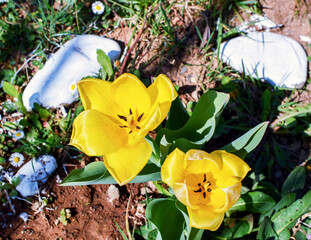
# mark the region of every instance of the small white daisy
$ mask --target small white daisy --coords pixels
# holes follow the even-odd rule
[[[74,98],[78,98],[79,96],[77,85],[75,82],[72,82],[69,86],[69,90]]]
[[[10,156],[9,160],[12,166],[13,165],[15,167],[19,167],[23,164],[24,160],[24,156],[20,153],[16,153],[18,152],[14,153]]]
[[[103,13],[105,9],[105,7],[101,1],[97,1],[93,3],[92,6],[92,10],[94,14],[98,14],[99,15]]]
[[[13,134],[13,136],[14,140],[18,140],[23,138],[24,136],[24,132],[20,130],[19,130],[17,131]]]

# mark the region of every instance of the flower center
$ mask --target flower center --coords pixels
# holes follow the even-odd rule
[[[141,129],[139,126],[140,122],[141,121],[144,114],[145,113],[139,114],[134,114],[130,107],[129,111],[129,115],[126,116],[122,115],[118,115],[118,117],[123,121],[121,122],[125,124],[123,125],[118,126],[121,128],[128,128],[129,130],[129,134],[133,133],[133,131],[137,131]]]
[[[98,4],[96,7],[96,10],[101,10],[101,8]]]
[[[15,136],[20,137],[21,135],[21,133],[19,132],[15,134],[17,135]]]
[[[202,195],[204,199],[208,197],[209,193],[213,191],[212,190],[216,188],[216,181],[213,177],[211,173],[206,174],[205,172],[203,175],[202,182],[200,182],[196,185],[198,185],[198,189],[193,191],[196,193],[202,194]]]
[[[71,90],[74,91],[76,87],[76,85],[74,84],[71,85]]]
[[[20,161],[19,157],[14,157],[13,161],[14,159],[14,162],[18,163]]]

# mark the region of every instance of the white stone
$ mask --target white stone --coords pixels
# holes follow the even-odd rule
[[[37,159],[33,158],[32,160],[28,162],[16,173],[14,177],[19,177],[21,181],[15,189],[24,197],[32,196],[39,193],[39,186],[45,183],[48,179],[51,174],[56,170],[57,166],[56,159],[52,156],[46,155],[41,156]]]
[[[246,36],[242,36],[234,38],[220,45],[220,59],[231,66],[238,71],[259,79],[264,80],[275,86],[290,88],[301,88],[305,84],[307,76],[307,56],[302,46],[296,41],[288,37],[279,34],[268,32],[251,32]]]
[[[101,68],[100,64],[97,61],[97,49],[101,49],[109,56],[112,61],[117,60],[121,52],[120,46],[116,41],[98,36],[94,35],[80,35],[66,42],[55,54],[50,57],[42,69],[37,72],[26,87],[23,94],[23,103],[28,110],[32,109],[35,102],[40,104],[45,107],[50,108],[55,108],[63,104],[71,104],[78,96],[77,89],[71,91],[71,86],[79,81],[84,77],[91,76],[96,76]]]
[[[114,185],[110,185],[107,191],[107,201],[111,203],[114,201],[114,200],[119,199],[120,195],[119,189]]]

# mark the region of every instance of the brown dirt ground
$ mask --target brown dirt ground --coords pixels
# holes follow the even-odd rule
[[[0,211],[0,222],[7,223],[6,227],[0,229],[0,239],[71,239],[91,240],[123,239],[114,222],[114,219],[126,233],[125,218],[130,194],[132,198],[128,208],[130,228],[137,227],[144,223],[144,209],[140,203],[146,198],[142,192],[143,184],[130,184],[118,188],[120,192],[120,198],[111,203],[107,199],[107,185],[67,187],[59,187],[56,182],[57,176],[62,179],[67,175],[61,166],[47,185],[47,195],[52,197],[52,202],[40,212],[31,209],[29,204],[23,201],[14,201],[17,215],[22,211],[27,211],[30,215],[29,219],[26,224],[19,218],[12,215],[8,205]],[[206,59],[202,58],[199,47],[200,42],[193,26],[199,21],[194,19],[190,16],[181,19],[178,15],[172,17],[172,25],[180,26],[181,31],[176,33],[178,37],[186,36],[189,49],[185,50],[176,48],[172,58],[163,60],[160,56],[146,65],[143,65],[154,56],[161,39],[147,39],[143,33],[140,48],[142,58],[135,62],[146,76],[153,76],[156,72],[161,61],[165,62],[159,72],[164,73],[176,84],[183,86],[180,93],[184,101],[197,101],[199,97],[202,83],[206,74],[206,69],[204,65],[208,63]],[[311,36],[309,21],[311,17],[310,13],[303,4],[299,7],[296,0],[269,0],[261,2],[266,16],[278,24],[283,24],[284,28],[273,30],[284,35],[290,36],[306,47],[306,42],[301,42],[300,35]],[[116,29],[110,37],[124,43],[128,40],[131,34],[131,29]],[[60,209],[70,209],[71,216],[67,225],[55,222],[60,215]],[[304,96],[310,103],[310,83],[304,92]],[[156,190],[150,186],[149,194],[152,198],[157,196]],[[68,161],[77,168],[82,167],[77,163]],[[186,71],[181,70],[186,63],[188,65]],[[33,198],[33,203],[38,202],[37,198]],[[309,47],[307,55],[311,55]],[[193,64],[197,66],[188,66]]]

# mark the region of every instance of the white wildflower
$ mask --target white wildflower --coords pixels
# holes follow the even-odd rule
[[[24,163],[24,159],[25,159],[23,155],[20,153],[16,153],[18,152],[14,153],[10,156],[9,160],[12,166],[13,165],[15,167],[19,167]]]
[[[101,1],[97,1],[92,4],[92,9],[93,13],[99,15],[103,13],[105,9],[105,7]]]
[[[13,139],[15,140],[19,140],[23,138],[24,136],[24,132],[20,130],[16,131],[13,135]]]

